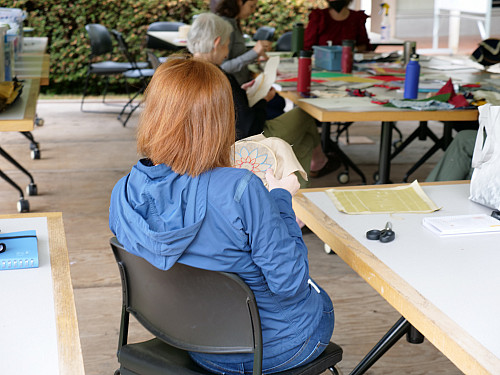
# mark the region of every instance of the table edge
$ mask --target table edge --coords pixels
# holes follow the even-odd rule
[[[49,239],[50,259],[53,283],[54,303],[58,343],[59,374],[64,375],[84,375],[83,359],[73,290],[70,274],[69,259],[63,221],[61,212],[50,212],[48,213],[32,213],[20,214],[0,215],[0,219],[19,218],[46,217]]]

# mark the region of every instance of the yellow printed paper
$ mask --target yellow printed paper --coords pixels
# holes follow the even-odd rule
[[[333,188],[326,191],[327,194],[333,202],[339,211],[349,214],[391,213],[428,213],[436,211],[440,209],[425,193],[416,180],[412,184],[408,185],[388,188],[370,189],[345,189]]]

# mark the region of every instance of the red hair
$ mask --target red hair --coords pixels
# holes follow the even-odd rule
[[[214,64],[199,59],[178,57],[180,58],[171,58],[158,67],[146,91],[144,100],[145,106],[141,116],[137,137],[138,151],[156,164],[164,163],[170,166],[175,173],[196,176],[210,169],[231,165],[230,152],[235,139],[235,119],[233,98],[230,84],[224,73]]]

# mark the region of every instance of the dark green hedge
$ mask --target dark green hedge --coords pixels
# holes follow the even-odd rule
[[[20,8],[28,11],[28,18],[23,25],[35,28],[34,36],[47,36],[49,40],[49,52],[51,57],[50,78],[51,85],[43,90],[47,92],[58,94],[81,93],[89,52],[89,47],[84,26],[89,23],[100,23],[111,29],[116,29],[124,34],[129,45],[133,50],[138,60],[146,60],[146,54],[143,47],[147,28],[150,23],[158,21],[179,21],[190,23],[194,14],[209,11],[209,0],[187,0],[183,1],[161,0],[61,0],[45,1],[39,0],[1,0],[1,6]],[[259,26],[267,25],[275,27],[277,36],[290,29],[295,21],[307,21],[307,14],[310,7],[324,5],[322,0],[260,0],[258,9],[252,18],[242,24],[245,33],[252,35]],[[120,91],[122,85],[113,85],[114,91]],[[116,48],[115,59],[120,57],[118,48]]]

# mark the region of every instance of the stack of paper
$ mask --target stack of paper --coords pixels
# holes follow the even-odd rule
[[[462,235],[466,234],[500,232],[500,220],[496,219],[491,216],[484,214],[476,214],[474,215],[460,215],[454,216],[428,217],[424,218],[422,222],[423,226],[436,233],[442,236],[453,235]]]

